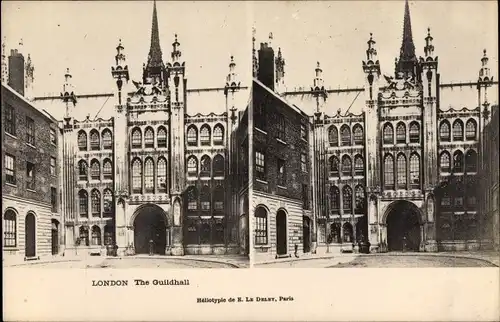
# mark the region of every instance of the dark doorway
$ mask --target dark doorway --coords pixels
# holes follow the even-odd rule
[[[413,204],[407,201],[397,201],[389,206],[389,212],[387,216],[387,242],[389,251],[419,251],[421,236],[419,214],[418,208]]]
[[[58,226],[58,222],[54,220],[52,220],[51,227],[52,225],[51,234],[52,255],[57,255],[59,251],[59,237]]]
[[[303,220],[303,252],[306,253],[310,252],[310,220],[308,217],[304,217]]]
[[[34,214],[30,213],[26,215],[25,222],[25,257],[35,257],[36,255],[36,219]]]
[[[277,213],[276,220],[276,232],[277,254],[279,255],[283,255],[287,254],[287,225],[286,214],[283,210],[279,210]]]
[[[356,240],[357,242],[366,241],[368,240],[368,227],[367,216],[363,214],[363,217],[359,218],[357,223],[356,224]]]
[[[134,236],[135,254],[148,254],[150,251],[150,241],[153,240],[153,253],[156,254],[165,255],[166,241],[166,225],[165,216],[163,210],[157,206],[152,205],[150,206],[146,206],[139,210],[139,212],[134,221]]]

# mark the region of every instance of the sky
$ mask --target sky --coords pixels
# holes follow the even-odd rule
[[[150,43],[153,1],[83,1],[79,2],[59,1],[2,1],[2,39],[6,39],[7,53],[13,48],[18,48],[19,39],[23,39],[23,47],[21,51],[25,56],[29,53],[34,64],[35,72],[34,92],[36,97],[52,93],[58,95],[62,89],[66,68],[70,67],[76,92],[80,94],[111,92],[115,85],[110,73],[119,39],[122,40],[132,80],[142,79],[142,66],[146,61]],[[182,56],[186,63],[188,82],[188,88],[223,87],[229,70],[230,55],[233,55],[237,65],[236,70],[242,80],[248,87],[251,74],[250,66],[251,54],[251,19],[247,17],[250,11],[246,9],[248,2],[167,2],[157,1],[160,41],[165,61],[171,61],[170,56],[174,34],[178,34]]]

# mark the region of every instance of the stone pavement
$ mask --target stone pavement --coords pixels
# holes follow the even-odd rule
[[[303,254],[299,257],[282,258],[254,263],[254,267],[261,267],[263,268],[267,266],[270,267],[310,267],[310,262],[314,260],[314,266],[317,266],[318,263],[325,263],[329,265],[333,265],[350,262],[360,255],[356,253],[344,253],[334,252],[336,253],[316,254]]]

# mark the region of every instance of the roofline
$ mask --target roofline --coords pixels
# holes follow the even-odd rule
[[[255,78],[252,80],[262,87],[269,93],[273,95],[274,97],[279,99],[282,102],[287,105],[295,111],[304,116],[310,117],[309,116],[309,115],[300,109],[300,108],[293,104],[289,102],[276,93],[270,89],[256,78]]]
[[[35,106],[32,102],[28,100],[11,87],[9,85],[5,84],[2,83],[1,85],[19,99],[20,99],[25,103],[44,117],[52,122],[57,123],[58,121],[51,115],[46,111],[45,110],[41,110]]]

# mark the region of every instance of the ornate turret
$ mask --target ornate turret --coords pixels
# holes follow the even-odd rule
[[[374,85],[378,80],[381,74],[380,65],[377,54],[377,51],[375,47],[376,43],[377,42],[373,39],[373,35],[374,34],[370,33],[370,37],[367,43],[368,47],[366,53],[367,60],[362,62],[363,68],[365,75],[367,83],[366,85],[368,90],[368,100],[375,100],[375,96],[374,89],[378,91],[378,87]]]
[[[425,48],[424,46],[425,57],[433,57],[434,55],[434,47],[432,43],[433,39],[433,38],[430,33],[430,28],[428,28],[428,33],[426,39],[425,37],[426,44]]]
[[[256,37],[255,39],[256,30],[254,27],[252,30],[252,74],[254,78],[256,78],[258,73],[258,63],[257,54],[255,46]]]
[[[481,59],[481,61],[482,65],[480,70],[479,71],[479,77],[478,82],[488,82],[492,81],[492,79],[490,75],[490,69],[488,66],[489,58],[488,58],[486,49],[484,49],[483,52],[483,56]]]
[[[324,112],[324,108],[323,108],[327,98],[327,93],[324,87],[324,81],[322,77],[322,72],[323,72],[320,66],[320,62],[318,61],[316,65],[315,72],[315,77],[313,80],[313,86],[311,89],[312,93],[316,100],[316,114],[322,113]]]
[[[111,71],[112,69],[112,75],[115,80],[116,78],[116,83],[118,91],[117,93],[118,97],[118,104],[121,105],[122,103],[121,91],[123,86],[123,82],[129,82],[129,74],[128,67],[126,63],[126,57],[124,53],[124,48],[120,39],[117,47],[116,48],[117,53],[115,56],[115,66],[112,66]]]
[[[28,100],[33,98],[33,93],[34,73],[34,67],[29,53],[25,64],[25,96]]]
[[[143,84],[154,84],[163,85],[164,81],[164,76],[165,66],[162,57],[162,52],[160,44],[158,22],[156,5],[156,1],[154,1],[153,8],[152,20],[151,35],[151,41],[150,48],[148,56],[147,63],[144,67],[143,74]]]
[[[179,48],[180,47],[180,43],[178,42],[178,38],[177,34],[175,34],[175,38],[173,43],[172,44],[173,49],[171,55],[172,61],[173,63],[181,61],[180,60],[181,54],[182,54]]]
[[[77,102],[76,96],[74,93],[74,87],[72,81],[72,76],[68,67],[64,76],[65,77],[65,81],[63,85],[63,89],[61,93],[61,96],[66,106],[65,117],[65,118],[69,118],[70,116],[70,109],[74,108]]]
[[[396,65],[396,71],[395,69],[396,78],[400,78],[404,77],[406,78],[415,76],[417,73],[416,69],[417,63],[417,59],[415,53],[415,46],[413,40],[412,34],[410,13],[408,0],[405,0],[405,9],[403,27],[403,36],[399,59]]]
[[[481,59],[481,67],[479,71],[478,83],[478,87],[479,95],[478,93],[480,109],[482,107],[483,111],[482,114],[485,121],[488,120],[490,112],[489,111],[489,105],[487,94],[487,88],[493,85],[492,84],[493,78],[490,73],[490,68],[488,67],[489,57],[488,59],[486,48],[483,51],[483,56]],[[484,95],[480,94],[484,93]]]

